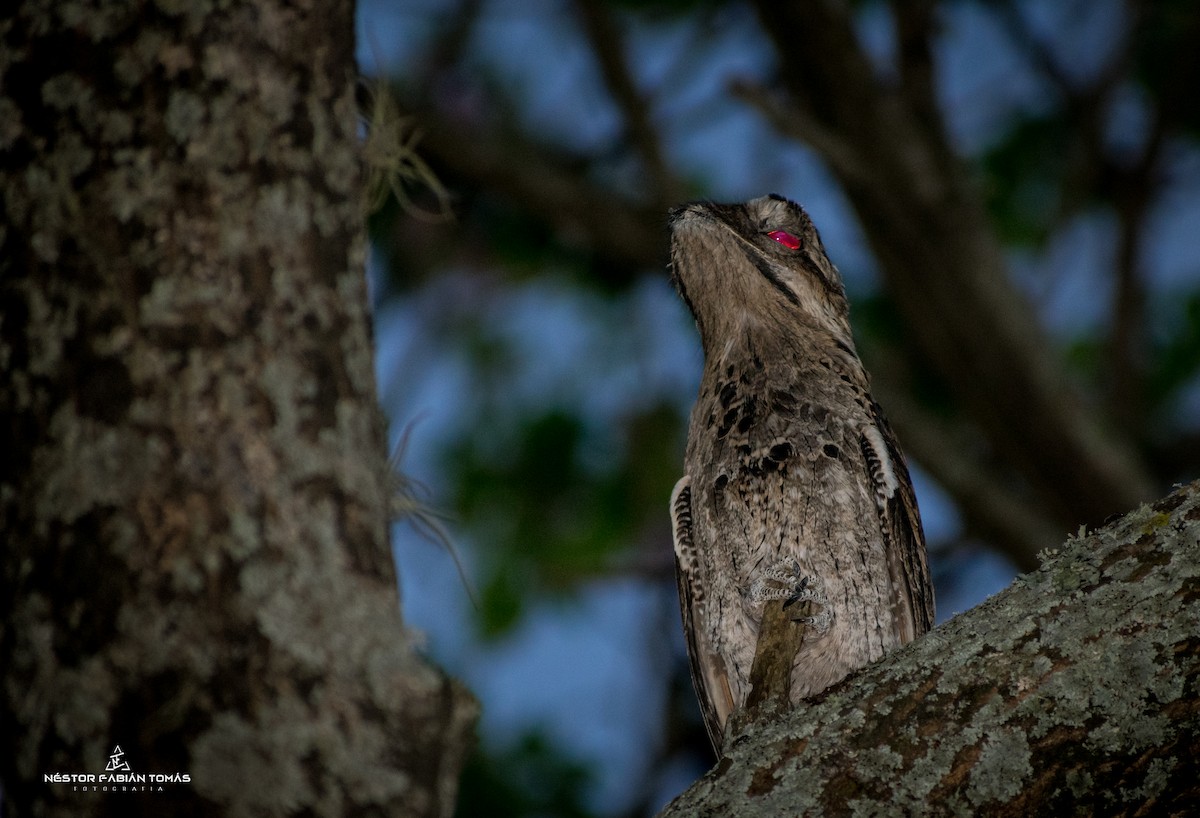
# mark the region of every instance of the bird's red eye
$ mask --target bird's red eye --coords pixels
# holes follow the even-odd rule
[[[775,230],[767,233],[768,237],[793,251],[801,248],[801,241],[799,237],[785,231],[779,230]]]

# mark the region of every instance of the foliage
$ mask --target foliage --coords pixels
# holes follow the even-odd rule
[[[531,818],[542,816],[560,818],[590,818],[595,814],[588,810],[582,800],[581,794],[589,780],[589,771],[582,764],[564,759],[562,751],[540,733],[532,732],[526,734],[510,748],[485,752],[478,751],[469,759],[464,771],[456,814],[460,818],[476,818],[483,815],[492,818]]]
[[[523,600],[532,592],[568,592],[580,581],[603,573],[653,519],[677,474],[675,443],[679,440],[680,418],[673,408],[660,405],[627,420],[626,439],[611,447],[589,437],[582,418],[560,408],[513,420],[515,425],[481,424],[474,435],[458,442],[445,458],[456,490],[455,509],[486,545],[481,625],[485,634],[496,635],[511,627],[521,614]]]

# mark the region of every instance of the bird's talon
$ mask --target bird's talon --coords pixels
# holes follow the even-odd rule
[[[814,577],[806,576],[800,579],[796,584],[793,591],[785,600],[782,607],[785,609],[798,602],[813,598],[816,592],[809,590],[810,583],[813,583]]]
[[[801,565],[794,558],[774,564],[762,572],[748,588],[750,599],[756,602],[763,602],[773,600],[782,600],[785,609],[798,602],[811,600],[818,604],[826,602],[821,579],[816,576],[801,575]]]
[[[832,615],[825,610],[813,616],[799,617],[792,620],[793,622],[810,626],[819,634],[825,634],[829,629],[832,622]]]

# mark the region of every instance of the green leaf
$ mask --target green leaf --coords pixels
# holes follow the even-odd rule
[[[1037,247],[1044,244],[1055,225],[1063,204],[1063,189],[1069,127],[1062,112],[1056,111],[1051,115],[1023,117],[1013,122],[1005,134],[979,158],[987,206],[1001,238],[1008,243]]]
[[[534,731],[526,734],[513,746],[506,749],[485,751],[479,748],[469,759],[462,775],[456,814],[459,818],[528,818],[532,816],[554,816],[558,818],[590,818],[593,814],[584,806],[584,792],[592,777],[587,766],[568,757],[562,748],[556,746],[542,733]]]

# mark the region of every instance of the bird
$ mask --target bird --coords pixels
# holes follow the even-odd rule
[[[690,416],[683,474],[671,494],[670,507],[680,605],[693,680],[707,732],[718,757],[722,755],[730,720],[754,701],[757,661],[782,668],[784,706],[793,708],[860,668],[929,630],[934,621],[934,600],[921,521],[907,465],[891,429],[870,391],[869,377],[854,346],[844,285],[805,209],[783,196],[772,194],[741,203],[691,202],[670,211],[671,279],[697,324],[704,357],[699,392]],[[778,630],[768,641],[764,613],[769,610]]]

